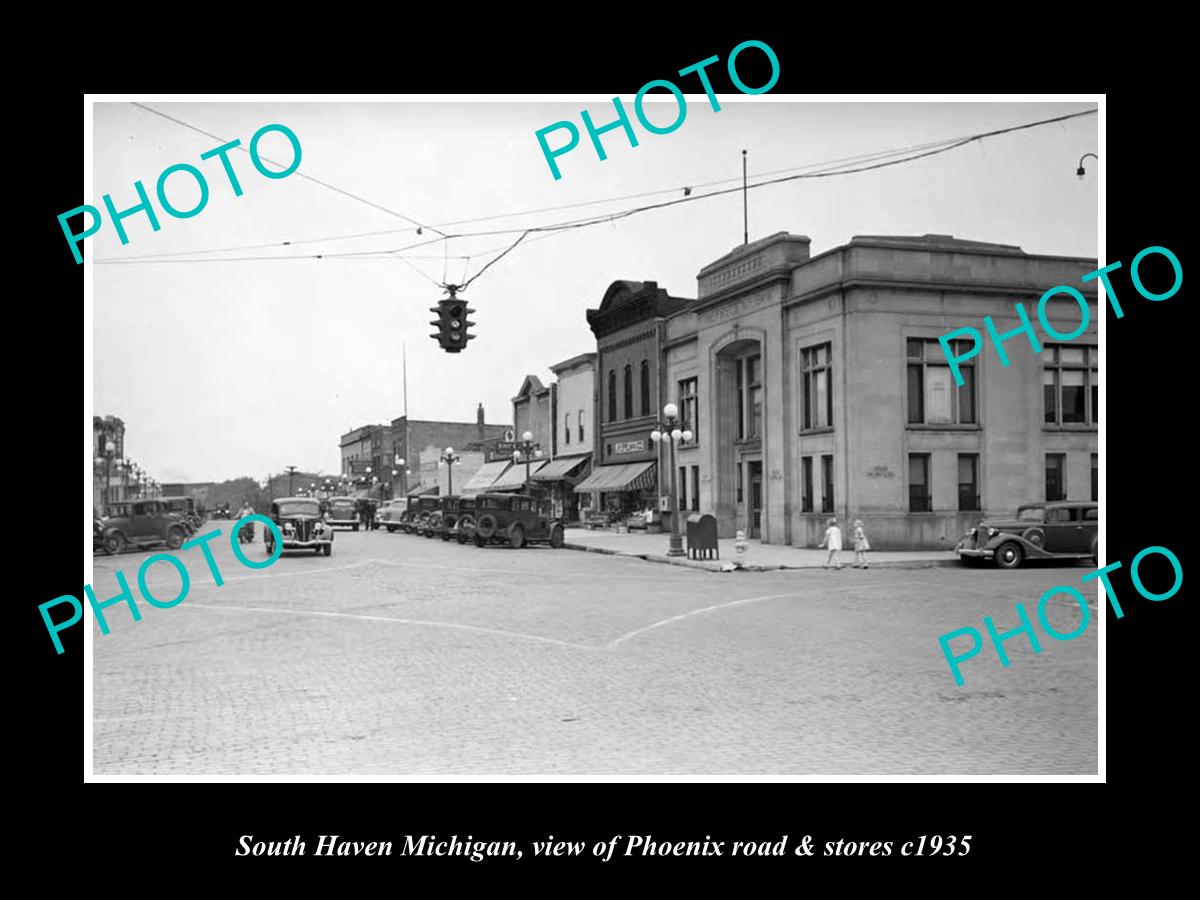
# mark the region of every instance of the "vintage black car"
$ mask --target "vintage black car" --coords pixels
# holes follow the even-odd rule
[[[477,546],[482,547],[490,543],[505,543],[517,550],[529,543],[546,542],[553,548],[561,548],[564,541],[564,529],[561,521],[549,515],[550,510],[549,501],[522,494],[480,494],[475,497],[476,521],[472,537]]]
[[[189,524],[177,515],[170,512],[162,501],[154,499],[115,502],[108,506],[109,514],[102,521],[101,545],[106,554],[117,554],[129,547],[143,549],[162,544],[173,550],[179,549],[191,532]]]
[[[968,563],[980,560],[992,560],[999,568],[1016,569],[1026,559],[1090,559],[1097,565],[1097,546],[1098,504],[1094,502],[1061,501],[1022,505],[1011,519],[985,520],[966,534],[954,548],[961,561]]]
[[[330,527],[340,526],[349,527],[354,531],[358,531],[360,526],[360,518],[358,500],[353,497],[334,497],[329,499],[328,504],[329,508],[325,520]]]
[[[395,499],[387,503],[379,509],[377,519],[378,526],[385,527],[388,532],[394,532],[401,527],[401,522],[407,509],[407,502],[403,499]]]
[[[475,524],[475,496],[459,497],[457,501],[457,517],[453,525],[449,530],[449,536],[453,536],[459,544],[463,544],[468,540],[473,540]]]
[[[460,515],[460,505],[465,499],[458,495],[440,496],[438,509],[432,512],[426,524],[425,532],[427,537],[439,536],[447,542],[455,533],[455,529]]]
[[[414,498],[410,498],[409,515],[409,532],[418,535],[427,536],[427,530],[430,520],[434,513],[438,512],[440,507],[439,497],[435,495],[422,495]]]
[[[310,550],[330,556],[334,537],[333,528],[321,519],[319,502],[312,498],[282,498],[272,501],[269,517],[279,528],[282,535],[282,551],[299,550]],[[275,553],[274,536],[270,529],[265,529],[264,539],[268,557]]]

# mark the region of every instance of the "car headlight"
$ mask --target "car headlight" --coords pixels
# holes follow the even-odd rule
[[[987,537],[990,538],[1000,533],[999,529],[994,528],[989,526],[985,529]]]
[[[286,521],[283,525],[282,532],[285,534],[291,534],[294,529],[292,523]]]
[[[314,528],[315,533],[322,533],[324,530],[324,525],[321,521],[316,521]]]

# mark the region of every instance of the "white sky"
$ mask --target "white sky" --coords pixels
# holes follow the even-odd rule
[[[438,288],[397,258],[95,265],[94,413],[124,418],[127,453],[161,481],[204,481],[277,472],[287,465],[328,472],[339,470],[338,436],[352,428],[402,414],[401,343],[407,344],[409,413],[415,418],[472,421],[481,401],[492,424],[511,421],[511,398],[528,372],[550,383],[549,365],[596,348],[584,316],[615,279],[654,280],[675,295],[695,297],[697,271],[742,242],[742,197],[737,193],[526,242],[489,269],[464,296],[475,309],[476,337],[461,354],[445,354],[430,336],[428,308],[443,296]],[[611,120],[611,102],[433,103],[147,103],[203,129],[244,143],[265,123],[284,123],[296,133],[304,150],[300,171],[429,224],[741,177],[741,149],[748,148],[750,175],[959,136],[1095,107],[1088,103],[833,104],[783,102],[768,95],[755,98],[721,97],[722,110],[713,113],[704,95],[688,98],[688,118],[672,135],[647,134],[630,112],[640,145],[632,149],[619,129],[602,136],[609,159],[598,161],[578,115],[586,107],[598,126]],[[814,256],[859,234],[940,234],[1019,245],[1030,253],[1097,256],[1095,160],[1082,181],[1074,173],[1080,155],[1097,150],[1097,117],[1087,117],[978,142],[934,157],[874,172],[760,188],[750,192],[750,239],[783,230],[811,236]],[[209,258],[378,250],[403,246],[436,236],[297,176],[269,181],[239,149],[230,154],[245,193],[235,199],[218,161],[198,159],[219,142],[126,103],[98,103],[94,115],[94,206],[109,192],[119,211],[137,203],[132,183],[139,178],[152,198],[159,172],[175,163],[189,162],[204,171],[211,191],[207,207],[192,219],[171,219],[153,199],[162,228],[154,233],[143,213],[124,220],[131,243],[122,246],[108,220],[85,251],[98,260],[400,229],[370,238],[210,254]],[[675,198],[675,194],[492,222],[442,227],[451,233],[544,224]],[[582,130],[580,146],[558,159],[563,178],[554,181],[533,132],[565,118]],[[515,234],[450,240],[451,257],[507,246]],[[443,281],[442,242],[409,251],[411,264]],[[197,201],[194,181],[179,173],[168,181],[168,197],[183,210]],[[289,161],[287,139],[272,133],[261,143],[264,156]],[[648,113],[652,121],[666,124],[675,112],[673,101]],[[449,259],[448,281],[462,282],[464,260]],[[470,275],[486,258],[470,260]]]

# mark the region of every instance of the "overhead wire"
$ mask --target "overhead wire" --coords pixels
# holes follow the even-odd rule
[[[359,195],[317,178],[297,169],[295,175],[383,212],[411,223],[419,228],[429,227],[434,233],[445,234],[433,226],[427,226],[415,219]],[[216,135],[186,121],[138,102],[134,101],[132,105],[221,142],[228,143],[228,139]],[[259,158],[277,165],[283,164],[260,155]],[[249,149],[239,143],[237,148],[249,153]]]

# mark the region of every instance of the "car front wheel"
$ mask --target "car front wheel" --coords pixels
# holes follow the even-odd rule
[[[104,543],[104,549],[106,554],[111,555],[116,555],[123,551],[126,543],[124,537],[119,533],[112,533],[105,538]]]
[[[995,550],[994,560],[997,567],[1005,569],[1015,569],[1020,566],[1024,555],[1022,549],[1019,544],[1010,541],[1003,544]]]
[[[564,543],[564,528],[560,525],[555,525],[551,531],[549,541],[551,548],[558,549],[562,547]]]
[[[514,549],[521,549],[525,543],[525,535],[523,527],[518,524],[514,524],[509,531],[509,538],[510,546]]]
[[[185,535],[181,529],[171,529],[167,534],[166,539],[166,543],[169,549],[174,550],[178,550],[184,542]]]

